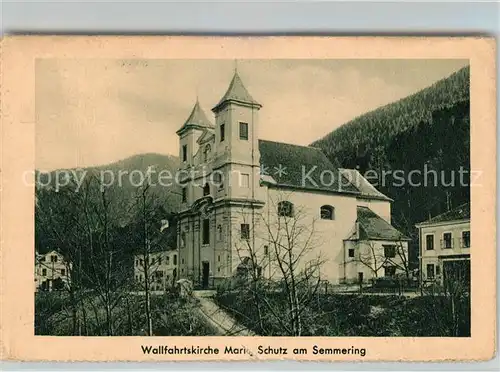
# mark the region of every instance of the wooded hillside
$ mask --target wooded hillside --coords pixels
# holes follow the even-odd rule
[[[154,166],[155,172],[150,175],[151,185],[147,190],[148,208],[147,222],[153,238],[159,230],[162,219],[168,219],[174,229],[172,234],[162,238],[169,247],[175,247],[176,241],[174,222],[180,202],[179,186],[171,179],[158,180],[164,170],[175,176],[178,165],[178,158],[171,156],[156,154],[144,154],[135,156],[104,166],[54,171],[49,173],[37,173],[36,195],[37,199],[35,214],[35,243],[37,251],[43,253],[53,248],[65,253],[76,245],[88,246],[87,238],[96,243],[102,238],[103,216],[107,219],[106,235],[108,243],[116,245],[117,251],[131,253],[141,247],[142,229],[141,193],[145,189],[140,185],[141,177],[147,177],[147,169]],[[92,224],[92,231],[100,237],[89,237],[87,231]],[[67,173],[71,178],[68,184],[64,178]],[[124,259],[129,259],[131,255],[125,255]]]
[[[469,200],[470,158],[469,67],[465,67],[448,77],[417,93],[354,119],[311,145],[320,147],[337,167],[358,168],[362,174],[371,174],[370,181],[381,191],[393,199],[392,214],[393,224],[409,235],[415,236],[415,224],[445,211]],[[459,171],[463,174],[461,183]]]

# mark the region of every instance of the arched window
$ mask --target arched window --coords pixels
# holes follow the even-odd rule
[[[320,209],[320,215],[321,219],[326,220],[334,220],[335,216],[334,215],[334,207],[333,207],[329,205],[322,205]]]
[[[283,201],[278,203],[278,215],[280,216],[289,217],[293,217],[294,211],[294,207],[292,203],[288,201]]]
[[[204,149],[204,162],[207,162],[209,157],[209,155],[211,151],[211,146],[208,144],[207,144]]]
[[[203,196],[206,196],[210,194],[210,187],[208,183],[207,182],[203,188]]]

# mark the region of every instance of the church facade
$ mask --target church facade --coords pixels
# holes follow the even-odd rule
[[[180,143],[180,160],[179,179],[182,189],[182,204],[178,215],[177,236],[179,259],[179,277],[192,280],[197,287],[208,288],[248,267],[257,275],[271,279],[278,279],[293,270],[295,276],[314,272],[314,276],[332,283],[366,280],[376,276],[393,275],[402,269],[400,254],[396,255],[388,247],[401,247],[403,254],[407,254],[407,242],[405,237],[391,225],[391,199],[379,192],[355,170],[336,169],[320,149],[259,139],[259,126],[268,124],[259,122],[259,115],[262,105],[251,97],[236,70],[227,90],[213,110],[214,121],[210,120],[197,101],[184,125],[177,132]],[[370,268],[377,262],[380,267]]]

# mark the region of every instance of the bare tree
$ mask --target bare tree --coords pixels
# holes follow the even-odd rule
[[[254,210],[242,209],[242,219],[245,223],[251,219],[255,222],[249,232],[241,231],[241,239],[236,239],[235,248],[242,263],[240,267],[247,273],[249,279],[246,283],[246,289],[251,292],[253,303],[256,309],[259,329],[265,334],[264,314],[271,317],[288,335],[299,336],[303,334],[303,317],[318,290],[321,280],[321,274],[320,270],[325,261],[320,253],[313,252],[319,241],[315,225],[316,220],[301,206],[295,205],[290,202],[290,195],[284,194],[269,202],[268,213],[259,213]],[[286,298],[286,310],[284,314],[282,309],[271,298],[278,292]],[[267,281],[263,281],[263,276],[267,276]],[[259,235],[259,239],[254,238]]]
[[[395,243],[395,248],[397,260],[390,259],[390,263],[394,266],[399,270],[403,272],[406,278],[406,284],[410,284],[412,271],[411,270],[410,263],[409,259],[408,246],[404,244],[405,242],[401,240]]]
[[[52,189],[35,188],[35,193],[37,201],[35,211],[36,249],[54,248],[63,255],[66,266],[67,280],[64,286],[69,295],[71,311],[72,335],[82,335],[82,325],[85,326],[85,315],[82,304],[84,295],[82,283],[82,251],[84,243],[79,230],[80,212],[77,207],[79,195],[70,190],[70,186],[56,192]],[[83,322],[79,317],[79,306],[82,310]]]
[[[126,258],[115,241],[118,219],[121,215],[123,201],[118,197],[118,193],[113,193],[112,189],[103,186],[100,180],[94,176],[90,176],[84,189],[84,199],[87,201],[83,204],[84,222],[90,255],[87,264],[87,268],[84,272],[88,277],[91,288],[104,307],[106,335],[114,335],[113,324],[115,320],[113,311],[128,291],[130,280],[130,274],[125,264]]]
[[[142,218],[143,236],[143,247],[142,254],[144,261],[143,268],[145,283],[144,281],[145,299],[145,306],[147,326],[147,335],[152,337],[153,333],[153,327],[151,311],[150,276],[150,256],[151,248],[149,239],[148,235],[147,202],[148,191],[150,186],[151,185],[147,184],[142,186],[142,190],[140,194]]]
[[[140,227],[138,231],[131,231],[132,234],[138,233],[141,237],[140,242],[140,263],[139,267],[143,276],[138,283],[144,291],[145,310],[146,320],[146,332],[148,336],[153,336],[153,316],[151,306],[151,301],[152,287],[159,277],[160,272],[163,276],[165,274],[160,269],[160,265],[162,257],[162,253],[167,251],[168,245],[161,246],[160,231],[161,220],[165,218],[167,213],[163,208],[164,199],[157,198],[148,178],[136,189],[135,203],[131,206],[135,211],[136,221]],[[166,284],[162,278],[162,287]],[[160,247],[156,241],[160,241]]]
[[[404,241],[402,239],[394,242],[387,242],[386,244],[373,241],[358,241],[355,256],[350,259],[348,263],[359,263],[368,269],[372,274],[374,278],[380,277],[381,270],[387,267],[393,267],[395,271],[400,271],[404,272],[408,281],[410,280],[411,271],[408,256],[408,251]]]
[[[148,185],[137,189],[137,198],[130,197],[127,191],[104,185],[97,172],[89,171],[79,186],[73,180],[56,192],[54,188],[38,188],[36,197],[37,201],[36,211],[37,247],[51,247],[61,252],[67,261],[73,265],[68,266],[68,282],[66,288],[69,294],[72,323],[72,334],[79,335],[91,333],[114,335],[118,327],[128,316],[129,330],[133,328],[130,313],[124,315],[115,308],[122,305],[133,284],[133,267],[130,253],[132,245],[146,254],[147,293],[151,292],[149,285],[154,279],[156,268],[150,264],[149,254],[156,247],[151,247],[151,241],[154,236],[159,220],[156,210],[160,204]],[[150,299],[147,299],[147,312],[148,334],[152,334],[152,319]],[[95,317],[95,329],[92,329],[90,317]]]
[[[460,323],[466,321],[465,317],[466,309],[470,309],[470,266],[468,261],[457,261],[457,262],[444,266],[444,284],[445,294],[448,298],[450,303],[450,309],[452,322],[451,333],[452,336],[460,336]],[[470,318],[468,322],[470,324]]]
[[[384,255],[384,251],[373,241],[358,241],[357,244],[357,248],[355,251],[355,256],[348,262],[354,263],[358,263],[362,265],[368,269],[373,275],[373,277],[378,278],[380,270],[384,268],[387,263],[389,262],[389,258]]]
[[[393,264],[398,267],[399,270],[403,271],[406,277],[408,283],[410,283],[412,272],[410,258],[410,253],[411,243],[418,240],[418,234],[415,229],[410,220],[409,221],[404,214],[405,213],[401,214],[400,223],[395,223],[395,227],[400,231],[404,231],[404,236],[400,237],[396,244],[396,251],[399,261],[394,261]]]
[[[464,336],[464,333],[470,333],[470,263],[466,260],[461,261],[443,261],[443,278],[442,287],[440,282],[434,284],[425,290],[424,295],[431,299],[428,315],[434,318],[434,322],[440,328],[439,333],[448,336]],[[465,325],[469,327],[469,330],[464,329]]]

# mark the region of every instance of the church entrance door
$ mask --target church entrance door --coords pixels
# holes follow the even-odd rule
[[[203,289],[207,289],[209,285],[209,262],[205,261],[202,264],[202,285]]]

